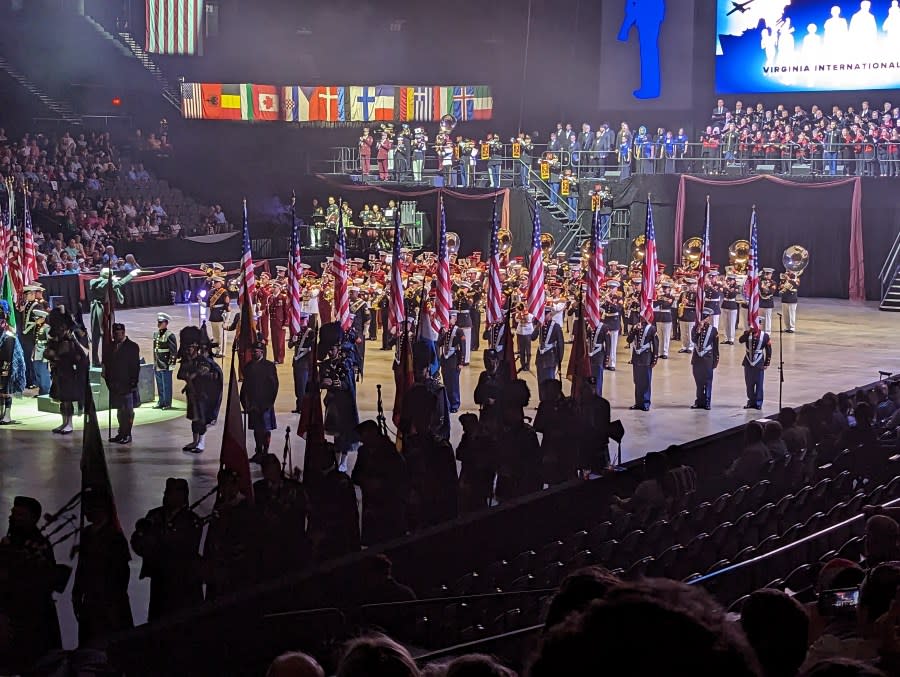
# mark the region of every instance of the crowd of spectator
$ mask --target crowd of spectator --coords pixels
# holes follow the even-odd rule
[[[27,187],[41,274],[61,274],[91,271],[110,263],[124,265],[111,249],[124,247],[128,242],[183,237],[189,230],[206,234],[221,232],[230,228],[220,205],[210,207],[208,213],[196,223],[182,223],[177,214],[170,214],[162,197],[153,194],[155,182],[142,163],[122,164],[122,159],[108,132],[82,132],[74,135],[67,131],[58,136],[26,133],[17,141],[10,139],[0,127],[0,173],[16,185],[17,218],[21,219],[23,187]]]

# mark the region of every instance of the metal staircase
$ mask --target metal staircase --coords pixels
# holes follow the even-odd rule
[[[27,91],[36,98],[48,109],[57,115],[66,122],[72,125],[82,125],[82,118],[69,104],[51,97],[38,87],[31,81],[7,62],[4,58],[0,57],[0,68],[16,81]]]
[[[163,98],[171,105],[180,112],[181,108],[181,101],[180,97],[171,86],[163,71],[151,60],[149,56],[128,32],[111,33],[101,24],[89,15],[84,15],[85,19],[105,38],[111,42],[126,57],[135,59],[149,72],[160,87]]]
[[[879,310],[890,312],[900,312],[900,232],[898,232],[892,247],[879,274],[882,296]]]

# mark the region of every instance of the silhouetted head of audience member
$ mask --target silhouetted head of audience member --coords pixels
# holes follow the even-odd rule
[[[266,677],[325,677],[325,672],[315,659],[301,652],[288,652],[277,657],[271,664],[266,674]]]
[[[869,663],[861,661],[843,658],[833,658],[819,661],[800,673],[800,677],[887,677],[886,673],[874,667]]]
[[[892,518],[885,515],[874,515],[866,521],[864,549],[867,567],[871,568],[884,562],[900,560],[900,525]]]
[[[762,442],[764,433],[763,425],[756,421],[750,421],[745,428],[745,443],[747,446]]]
[[[764,425],[763,432],[763,441],[767,444],[776,442],[782,438],[783,426],[777,421],[769,421]]]
[[[693,677],[761,677],[762,673],[753,652],[742,632],[727,621],[723,610],[704,590],[677,582],[658,579],[649,579],[638,583],[623,584],[609,590],[604,599],[594,601],[581,613],[573,614],[546,634],[529,669],[529,677],[593,677],[597,675],[628,675],[632,677],[657,677],[661,675],[689,675]]]
[[[419,671],[408,651],[398,643],[383,635],[374,634],[358,638],[349,642],[341,659],[336,673],[336,677],[419,677]]]
[[[894,563],[882,563],[870,570],[860,589],[858,615],[861,627],[873,627],[876,621],[890,609],[900,587],[900,564]]]
[[[492,657],[484,654],[472,654],[456,658],[447,665],[443,677],[515,677],[515,673],[502,665]]]
[[[669,469],[667,457],[662,452],[648,452],[643,460],[643,464],[644,478],[660,480]]]
[[[795,425],[797,418],[797,414],[794,408],[788,407],[784,407],[779,412],[777,418],[783,429],[787,429]]]
[[[873,419],[873,408],[868,402],[864,401],[857,404],[854,410],[854,415],[857,427],[862,428],[867,428],[871,427]]]
[[[582,612],[593,600],[604,599],[609,590],[616,586],[621,585],[622,581],[604,568],[597,566],[590,566],[578,570],[568,575],[561,583],[558,591],[552,599],[547,611],[544,627],[545,632],[563,621],[571,614],[575,612]]]
[[[865,576],[864,570],[856,563],[847,559],[837,558],[829,561],[823,566],[819,573],[816,585],[816,591],[820,593],[826,590],[846,589],[858,587],[862,582]]]
[[[804,607],[794,599],[783,592],[775,589],[761,589],[751,594],[742,607],[741,618],[741,625],[757,656],[766,677],[794,677],[806,658],[809,629],[809,617]]]

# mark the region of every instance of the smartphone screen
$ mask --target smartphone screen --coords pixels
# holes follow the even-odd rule
[[[818,599],[818,607],[821,614],[827,616],[832,616],[847,613],[855,613],[859,599],[859,588],[844,589],[828,590],[821,593]]]

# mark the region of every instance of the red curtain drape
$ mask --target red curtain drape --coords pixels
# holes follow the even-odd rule
[[[682,174],[680,178],[675,210],[674,259],[677,265],[681,263],[681,252],[683,239],[686,202],[686,182],[690,181],[703,185],[733,187],[764,180],[771,181],[779,185],[797,188],[826,189],[853,184],[853,191],[851,203],[850,243],[849,252],[849,299],[856,301],[865,301],[865,277],[862,222],[862,183],[860,177],[850,177],[830,181],[814,182],[798,182],[771,175],[759,175],[731,180],[716,180]]]

